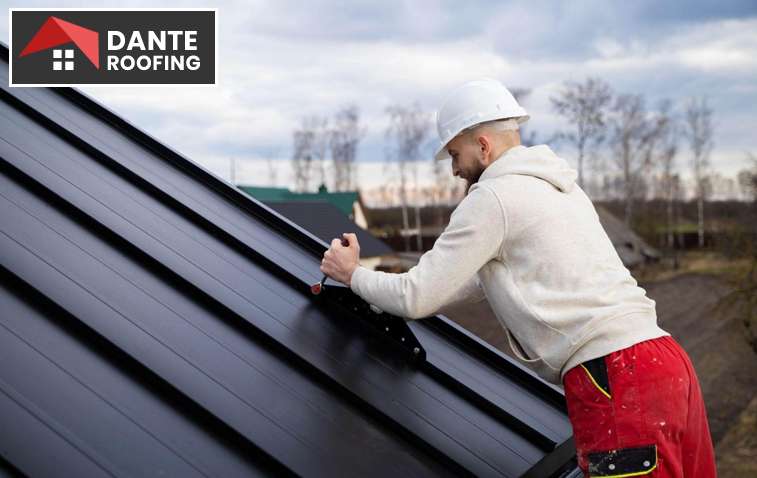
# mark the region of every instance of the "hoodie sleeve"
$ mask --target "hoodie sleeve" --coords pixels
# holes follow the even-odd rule
[[[432,315],[449,303],[479,298],[460,297],[460,293],[483,293],[477,281],[477,272],[485,264],[499,255],[506,235],[506,224],[504,212],[498,199],[492,191],[480,184],[474,185],[452,214],[448,225],[431,250],[422,255],[418,264],[405,273],[397,274],[374,271],[358,266],[351,278],[351,289],[368,302],[387,312],[406,318],[416,319]]]
[[[440,313],[444,314],[446,310],[453,309],[469,304],[474,304],[482,301],[486,299],[486,296],[477,274],[470,278],[454,295],[450,301],[442,305],[435,313]]]

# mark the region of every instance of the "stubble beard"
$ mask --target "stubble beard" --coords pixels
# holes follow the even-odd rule
[[[481,170],[476,172],[472,178],[465,178],[466,184],[466,196],[473,184],[477,183],[479,181],[480,177],[483,173],[483,169]]]

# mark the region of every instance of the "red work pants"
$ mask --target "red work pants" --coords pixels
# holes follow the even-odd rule
[[[570,422],[573,428],[579,466],[586,476],[623,477],[637,476],[703,478],[716,477],[714,453],[705,410],[697,377],[687,354],[671,336],[665,336],[645,341],[576,366],[567,372],[563,379]]]

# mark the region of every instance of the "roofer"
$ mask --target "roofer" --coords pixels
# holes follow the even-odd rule
[[[520,144],[519,125],[530,118],[503,84],[489,78],[466,83],[453,91],[436,115],[440,140],[436,160],[452,157],[452,173],[468,181],[468,193],[450,216],[449,224],[432,247],[408,273],[396,274],[372,271],[359,265],[359,244],[354,234],[344,234],[348,247],[336,238],[322,260],[321,272],[346,285],[369,303],[390,313],[413,320],[430,316],[445,308],[486,300],[505,331],[514,356],[546,380],[564,386],[569,416],[574,432],[579,465],[587,476],[626,476],[705,477],[716,476],[712,443],[698,380],[689,358],[670,334],[658,326],[654,303],[626,269],[600,223],[592,203],[575,181],[577,172],[545,145],[526,147]]]

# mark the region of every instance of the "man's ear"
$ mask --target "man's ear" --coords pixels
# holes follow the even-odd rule
[[[478,144],[478,146],[482,152],[482,153],[486,154],[491,152],[491,149],[492,145],[490,139],[484,135],[482,135],[477,138]]]

